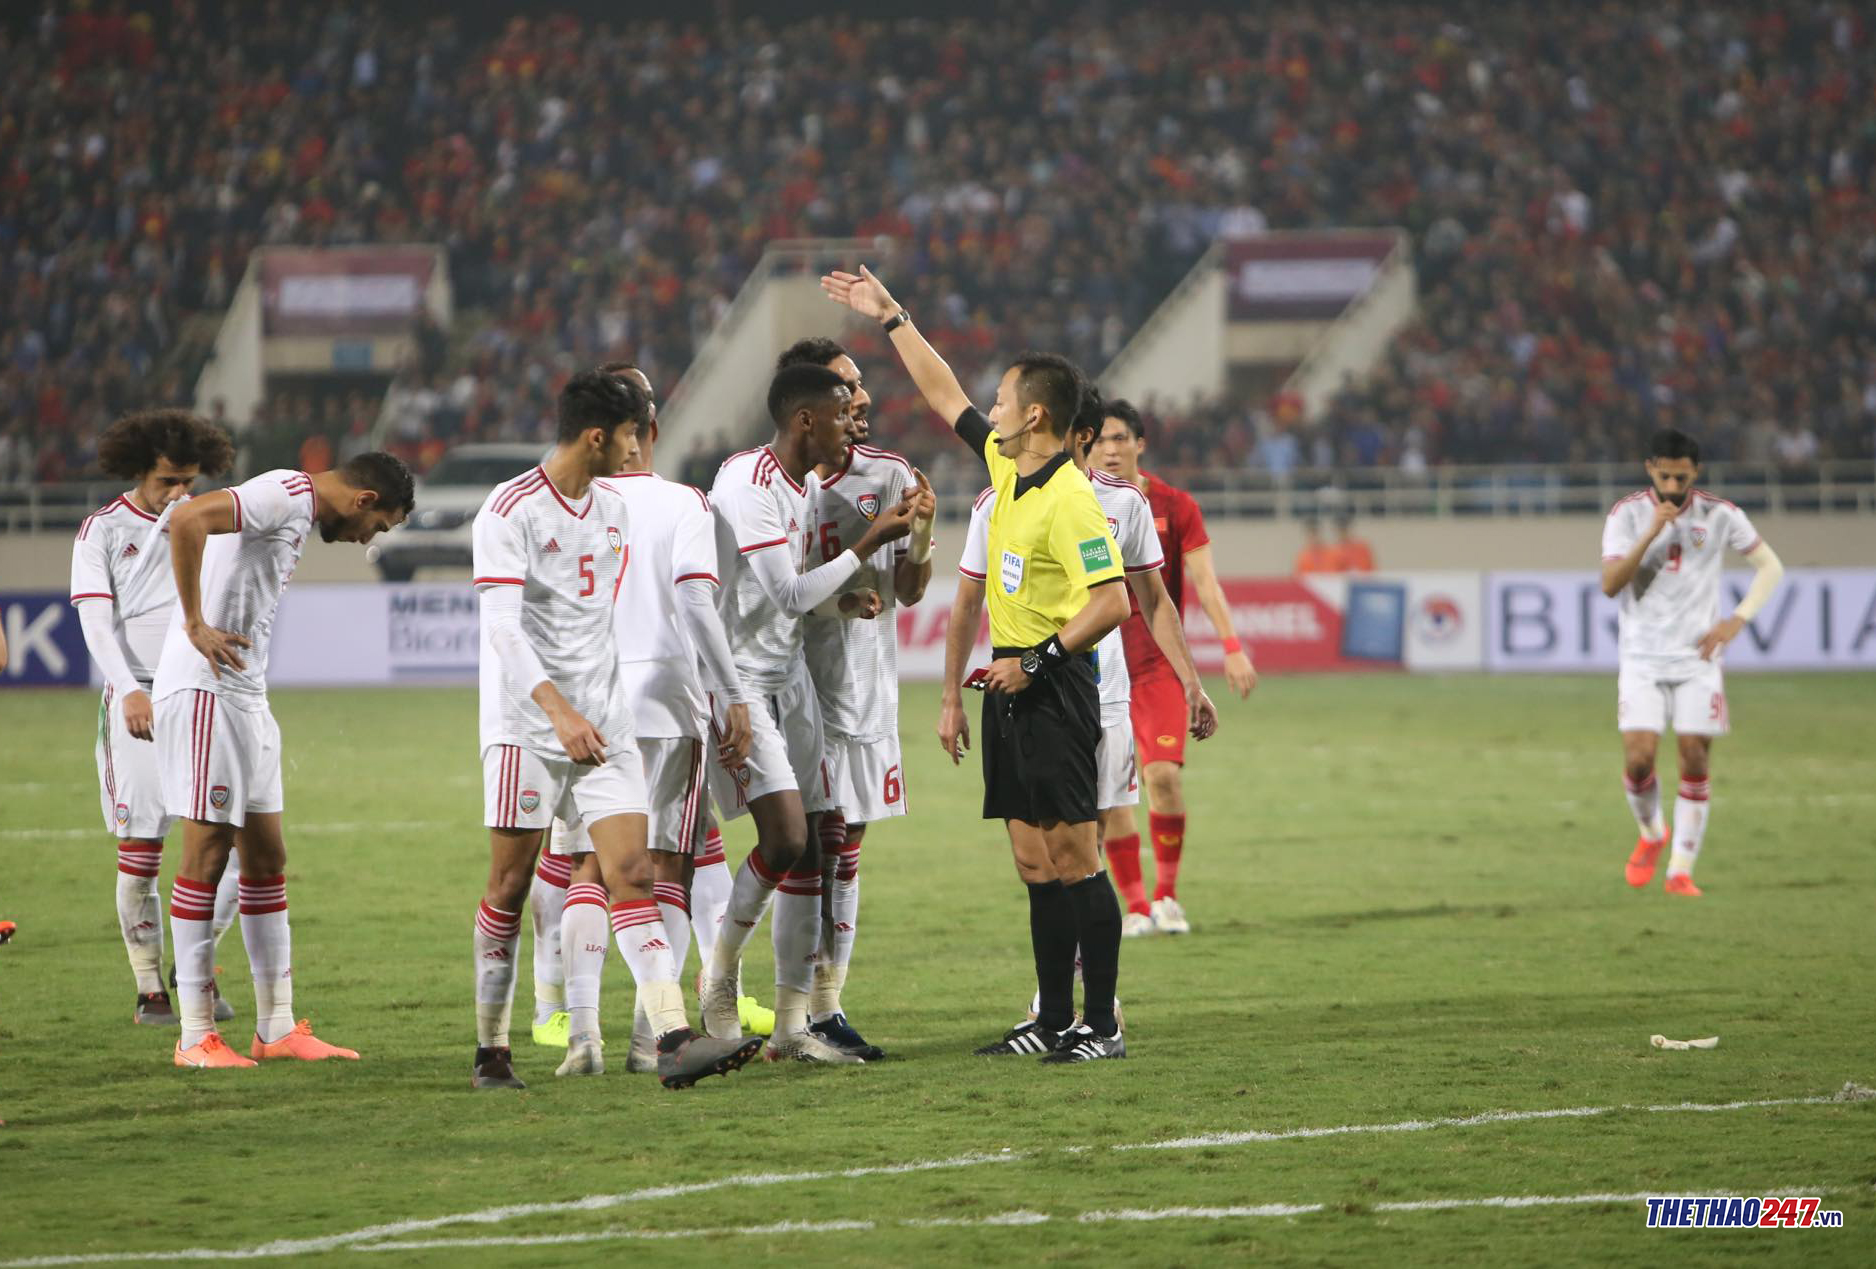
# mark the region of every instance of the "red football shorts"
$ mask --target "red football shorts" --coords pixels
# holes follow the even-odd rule
[[[1182,687],[1168,664],[1161,662],[1164,668],[1133,676],[1131,682],[1131,715],[1135,736],[1137,761],[1143,766],[1156,762],[1170,762],[1183,765],[1188,723],[1187,707]]]

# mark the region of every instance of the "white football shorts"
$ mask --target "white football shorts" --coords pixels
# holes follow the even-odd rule
[[[163,840],[176,819],[167,812],[162,793],[158,744],[132,737],[125,726],[121,700],[108,685],[102,694],[95,754],[98,768],[101,805],[107,832],[119,840]]]
[[[906,814],[908,808],[898,735],[894,734],[870,739],[849,737],[829,732],[826,737],[826,764],[834,805],[842,811],[846,824],[864,824]]]
[[[818,702],[805,662],[797,662],[788,682],[779,692],[758,695],[749,705],[754,742],[745,765],[736,772],[729,772],[713,759],[708,762],[710,790],[723,819],[733,819],[744,814],[750,801],[776,792],[799,789],[807,814],[833,809],[833,784],[825,762],[823,735]]]
[[[173,817],[243,826],[249,813],[280,813],[283,809],[280,732],[268,706],[253,710],[234,707],[213,691],[185,688],[154,702],[159,775],[166,812]]]
[[[1618,730],[1664,733],[1670,724],[1677,735],[1722,736],[1731,729],[1720,664],[1707,661],[1665,667],[1625,661],[1618,671]]]
[[[1096,805],[1098,810],[1138,805],[1139,791],[1134,732],[1130,717],[1122,721],[1104,726],[1097,747],[1097,794]]]
[[[706,830],[704,768],[706,749],[703,742],[689,738],[640,737],[637,742],[643,761],[648,797],[648,849],[677,854],[693,854],[701,848]],[[589,854],[593,848],[583,820],[571,822],[556,817],[550,852],[565,855]]]
[[[645,770],[635,745],[608,745],[604,764],[597,766],[576,763],[563,757],[549,758],[518,746],[497,744],[483,750],[486,827],[516,830],[542,830],[557,818],[570,822],[578,820],[594,821],[618,814],[647,814]]]

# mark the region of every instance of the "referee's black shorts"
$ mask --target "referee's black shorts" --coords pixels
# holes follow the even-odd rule
[[[992,690],[985,693],[980,744],[985,788],[983,818],[1019,821],[1035,824],[1092,822],[1097,818],[1097,747],[1101,736],[1099,691],[1092,657],[1082,654],[1019,693],[1009,696]],[[1023,649],[998,649],[994,656],[1020,655]]]

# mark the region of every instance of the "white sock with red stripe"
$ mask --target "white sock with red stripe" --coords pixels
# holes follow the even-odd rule
[[[1666,832],[1660,805],[1660,791],[1657,777],[1652,773],[1639,785],[1633,782],[1625,771],[1624,782],[1627,799],[1642,835],[1652,842],[1659,842]]]
[[[858,870],[861,842],[849,840],[845,824],[835,823],[831,830],[825,823],[822,831],[824,899],[810,1015],[812,1022],[822,1022],[843,1011],[841,996],[847,976],[855,937],[860,893]]]
[[[479,906],[475,921],[473,940],[476,982],[477,1041],[480,1047],[508,1047],[519,938],[520,914],[493,908],[485,900]]]
[[[703,849],[695,859],[689,899],[693,932],[698,946],[700,965],[707,969],[711,964],[720,926],[725,918],[733,887],[733,878],[728,870],[720,832],[714,827],[708,831]]]
[[[752,850],[735,876],[724,916],[717,927],[717,935],[711,954],[708,972],[713,977],[738,978],[743,949],[765,912],[783,875],[773,871],[762,860],[758,851]]]
[[[238,849],[232,849],[216,890],[213,923],[213,935],[217,948],[229,929],[237,923],[239,909],[239,862]]]
[[[179,876],[172,883],[170,913],[171,939],[177,982],[176,1008],[181,1022],[180,1048],[186,1049],[194,1046],[215,1029],[213,1018],[213,941],[211,923],[214,910],[214,887]]]
[[[567,1007],[564,985],[566,972],[563,960],[562,911],[567,900],[573,863],[572,857],[542,851],[529,897],[533,939],[534,1007],[533,1021],[537,1025],[545,1023],[553,1013]]]
[[[252,880],[242,878],[238,884],[240,919],[243,942],[251,967],[256,999],[255,1031],[262,1043],[273,1043],[285,1037],[294,1028],[291,969],[291,939],[284,875]]]
[[[1710,778],[1691,779],[1684,777],[1680,781],[1673,827],[1673,843],[1667,871],[1668,876],[1691,875],[1701,847],[1708,818],[1710,785]]]
[[[808,995],[813,987],[819,948],[823,887],[819,864],[792,869],[782,880],[776,892],[772,934],[777,982],[775,1035],[785,1035],[805,1031],[808,1024]]]
[[[565,970],[565,1001],[569,1014],[569,1035],[599,1034],[599,1004],[602,973],[610,942],[608,931],[609,912],[608,893],[602,884],[581,881],[568,887],[560,924],[561,962]]]
[[[611,923],[618,946],[633,975],[639,1004],[658,1038],[689,1026],[668,936],[656,901],[647,898],[620,901],[611,908]]]
[[[162,841],[122,840],[118,845],[116,888],[116,904],[122,936],[139,995],[162,992],[163,920],[159,882]]]
[[[653,885],[653,898],[657,905],[670,943],[675,973],[680,979],[689,953],[692,925],[688,896],[681,882],[658,882]]]

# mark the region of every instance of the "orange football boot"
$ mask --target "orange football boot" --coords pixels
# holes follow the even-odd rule
[[[254,1067],[257,1063],[239,1054],[230,1048],[219,1034],[211,1031],[198,1044],[186,1049],[178,1042],[174,1052],[174,1064],[179,1067],[192,1068],[229,1068]]]
[[[1694,883],[1690,875],[1684,873],[1680,874],[1671,874],[1666,878],[1665,889],[1667,894],[1691,897],[1700,897],[1703,893]]]
[[[1647,886],[1654,875],[1659,854],[1667,844],[1671,834],[1664,832],[1660,839],[1652,841],[1644,836],[1640,836],[1626,866],[1626,880],[1631,887],[1640,888]]]
[[[360,1055],[355,1051],[326,1043],[314,1036],[308,1019],[301,1019],[293,1030],[276,1042],[265,1043],[256,1034],[249,1052],[254,1059],[294,1059],[306,1061],[316,1061],[331,1058],[358,1060]]]

